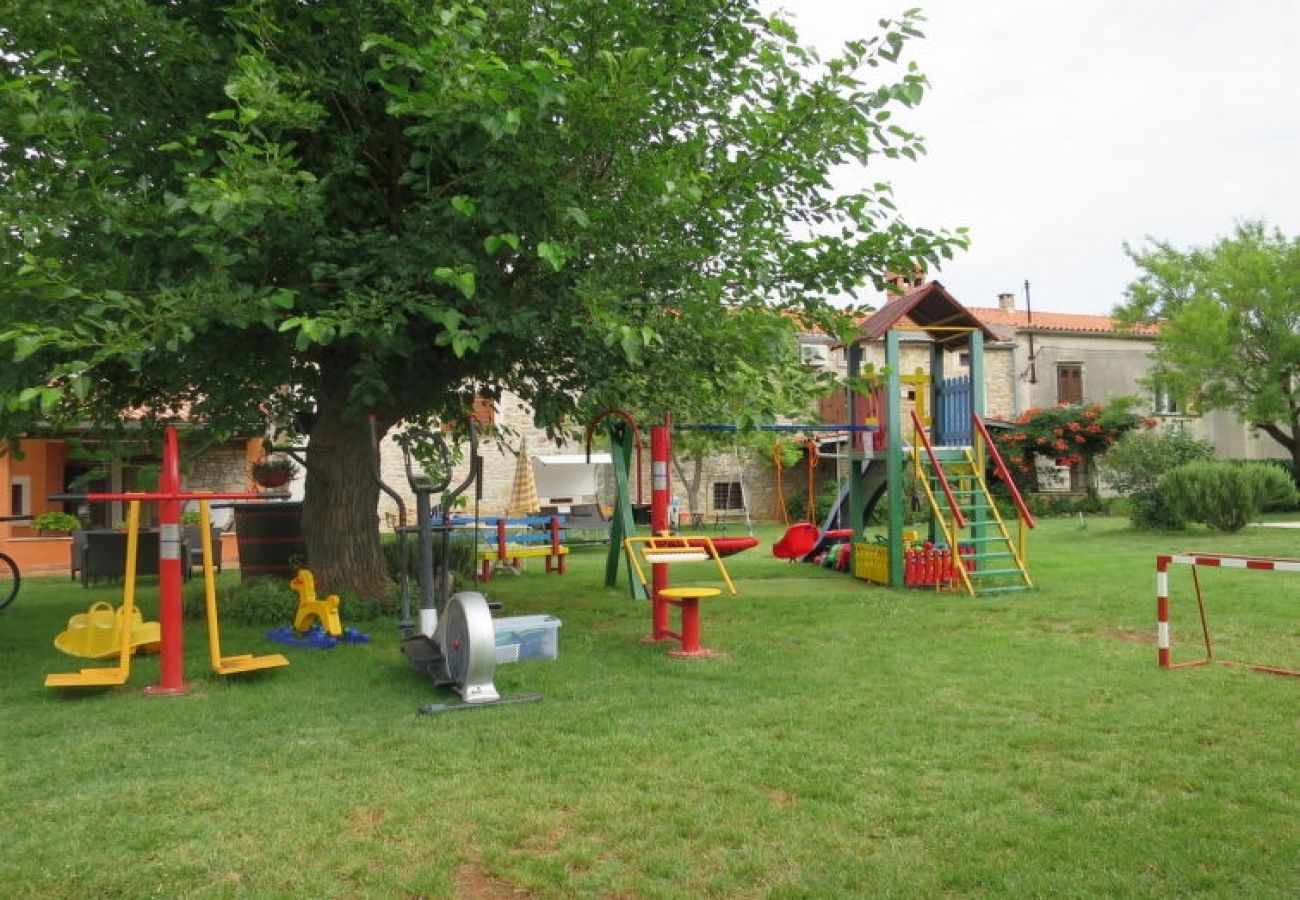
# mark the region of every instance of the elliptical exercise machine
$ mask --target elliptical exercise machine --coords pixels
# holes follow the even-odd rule
[[[421,429],[408,430],[400,442],[408,485],[415,497],[419,558],[420,607],[417,621],[412,618],[405,504],[401,495],[381,479],[379,441],[375,418],[370,417],[374,478],[380,489],[395,501],[398,511],[397,544],[398,548],[401,650],[413,669],[429,675],[437,686],[451,686],[461,698],[459,702],[425,704],[418,711],[427,714],[495,705],[541,700],[541,694],[500,695],[493,681],[497,662],[495,629],[488,600],[479,591],[452,592],[449,563],[450,507],[478,479],[477,432],[473,419],[468,420],[471,469],[464,480],[451,489],[452,457],[442,434]],[[411,451],[411,441],[422,441],[437,455],[435,475],[418,465]],[[433,541],[435,532],[439,535],[442,571],[435,574]],[[440,523],[434,526],[431,496],[442,494]]]

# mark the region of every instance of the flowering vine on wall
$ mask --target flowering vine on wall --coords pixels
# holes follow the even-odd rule
[[[1126,433],[1140,427],[1151,428],[1157,424],[1155,420],[1137,415],[1131,409],[1137,402],[1135,398],[1118,398],[1105,404],[1076,404],[1044,409],[1030,408],[1015,420],[1015,428],[998,434],[995,439],[1000,452],[1016,480],[1029,488],[1033,488],[1035,456],[1051,459],[1058,466],[1074,467],[1082,465],[1090,471],[1094,459],[1105,454],[1112,445]]]

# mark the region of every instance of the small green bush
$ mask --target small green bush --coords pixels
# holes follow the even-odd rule
[[[73,515],[61,512],[46,512],[38,515],[33,519],[31,527],[38,532],[68,532],[79,529],[81,525],[80,521]]]
[[[1178,515],[1190,521],[1204,522],[1212,528],[1230,533],[1239,531],[1257,518],[1268,500],[1293,502],[1295,489],[1285,471],[1275,466],[1243,465],[1217,461],[1199,461],[1182,465],[1167,474],[1160,482],[1159,493],[1161,500]]]
[[[1099,462],[1100,477],[1105,484],[1129,501],[1132,525],[1138,530],[1181,530],[1188,522],[1160,493],[1161,477],[1183,464],[1212,458],[1213,448],[1208,442],[1195,439],[1179,428],[1166,431],[1132,431],[1124,435]]]
[[[298,601],[297,596],[286,580],[268,577],[251,579],[239,585],[223,589],[217,597],[220,621],[234,624],[276,626],[292,624]],[[206,616],[205,596],[202,590],[186,591],[184,605],[186,619],[201,619]]]
[[[220,621],[244,625],[275,627],[293,624],[299,598],[286,580],[267,577],[252,579],[239,585],[223,589],[218,598]],[[397,619],[399,599],[395,588],[390,594],[380,598],[363,598],[345,592],[340,594],[339,610],[343,625],[348,626],[358,622],[370,622],[384,618]],[[202,619],[206,614],[206,603],[202,590],[187,591],[184,602],[185,617],[189,619]]]
[[[1178,531],[1187,528],[1188,520],[1175,506],[1170,504],[1163,493],[1158,489],[1139,493],[1127,498],[1131,523],[1135,529],[1146,531]]]
[[[1297,500],[1300,500],[1300,492],[1296,492],[1290,470],[1286,465],[1290,460],[1236,460],[1233,464],[1248,467],[1258,467],[1266,470],[1264,475],[1266,494],[1263,507],[1264,511],[1289,511],[1297,508]],[[1282,478],[1272,473],[1280,473]]]

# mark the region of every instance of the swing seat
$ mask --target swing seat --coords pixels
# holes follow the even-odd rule
[[[787,559],[800,559],[812,551],[818,542],[820,534],[818,527],[812,523],[795,523],[789,527],[784,535],[773,547],[773,555],[778,558]]]
[[[728,557],[758,545],[759,539],[752,537],[719,537],[710,539],[718,557]],[[688,545],[703,548],[708,546],[702,538],[693,538],[688,535],[684,537]]]

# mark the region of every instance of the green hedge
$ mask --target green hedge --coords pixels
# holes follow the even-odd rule
[[[1287,505],[1295,503],[1295,487],[1285,470],[1277,466],[1213,461],[1199,461],[1185,464],[1166,474],[1160,483],[1159,493],[1161,501],[1177,514],[1189,521],[1203,522],[1213,528],[1227,532],[1239,531],[1257,518],[1268,505]]]

